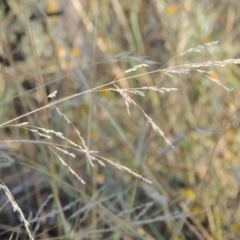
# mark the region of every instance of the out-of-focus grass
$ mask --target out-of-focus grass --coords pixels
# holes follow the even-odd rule
[[[2,151],[15,159],[15,163],[1,170],[1,179],[8,187],[31,225],[31,231],[36,239],[134,239],[238,239],[239,233],[239,140],[239,66],[230,65],[224,68],[210,66],[212,78],[218,79],[226,86],[235,90],[229,92],[196,71],[170,78],[160,72],[130,79],[119,83],[120,88],[149,86],[172,87],[180,90],[162,95],[156,92],[146,92],[145,98],[133,97],[136,101],[164,132],[166,137],[176,145],[174,149],[168,146],[162,137],[157,135],[138,109],[130,105],[131,115],[127,115],[124,99],[117,92],[103,91],[89,94],[66,101],[57,105],[81,133],[90,149],[97,150],[101,156],[106,157],[132,169],[152,181],[150,185],[116,168],[96,166],[92,168],[83,155],[78,155],[76,160],[64,155],[64,159],[87,183],[83,186],[58,162],[45,145],[23,144],[11,144],[5,140],[23,139],[40,140],[40,136],[12,127],[1,129]],[[188,1],[182,2],[106,0],[102,1],[78,1],[74,0],[48,1],[1,1],[1,63],[0,90],[1,94],[0,119],[2,123],[47,104],[41,89],[46,89],[46,94],[58,90],[57,98],[71,95],[110,82],[121,73],[132,67],[142,63],[149,64],[149,69],[141,68],[136,72],[123,75],[126,77],[158,69],[166,63],[166,68],[190,63],[237,58],[239,54],[239,5],[233,1]],[[53,129],[61,132],[73,141],[80,141],[72,126],[67,124],[52,108],[21,119],[18,123],[27,121],[36,126]],[[0,198],[1,208],[0,214],[1,236],[8,238],[14,232],[14,238],[27,239],[16,215],[12,211],[3,193]],[[219,44],[179,57],[168,63],[172,59],[188,49],[217,39]],[[58,138],[53,140],[63,144]]]

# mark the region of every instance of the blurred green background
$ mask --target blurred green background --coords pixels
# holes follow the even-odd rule
[[[0,129],[1,133],[0,152],[1,179],[10,190],[29,222],[31,231],[35,239],[161,239],[181,240],[208,239],[239,239],[240,235],[240,183],[239,86],[240,68],[237,64],[224,67],[213,65],[201,68],[202,72],[192,69],[189,73],[165,75],[164,69],[196,63],[238,58],[240,50],[240,6],[238,1],[205,1],[183,0],[179,1],[143,0],[128,1],[124,0],[41,0],[0,0]],[[55,137],[48,140],[25,127],[13,126],[27,121],[32,126],[53,130],[82,146],[82,142],[74,128],[79,130],[89,149],[98,151],[99,155],[124,166],[150,180],[150,184],[111,164],[104,167],[96,163],[93,168],[84,155],[72,150],[78,156],[74,159],[62,152],[57,152],[86,183],[82,184],[60,163],[58,158],[47,146],[48,141],[60,144],[63,150],[69,150],[69,141]],[[129,92],[130,97],[136,102],[164,133],[166,138],[173,144],[174,149],[153,129],[141,110],[131,103],[129,116],[123,97],[115,91],[108,91],[106,86],[97,92],[87,91],[119,79],[119,75],[126,80],[117,83],[118,87],[124,89],[154,86],[179,89],[165,94],[144,89],[145,98]],[[28,239],[25,230],[2,190],[0,196],[0,239]],[[58,114],[54,107],[37,110],[54,100],[46,100],[46,95],[58,90],[55,100],[82,92],[80,96],[62,102],[56,105],[72,124]],[[181,55],[189,49],[219,40],[219,44],[202,47],[199,52],[194,51]],[[140,68],[130,74],[125,71],[139,64],[149,64],[147,68]],[[4,123],[35,110],[37,111],[10,123]],[[232,92],[216,83],[214,79],[219,81]]]

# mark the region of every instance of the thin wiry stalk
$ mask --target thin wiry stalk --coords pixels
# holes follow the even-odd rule
[[[142,204],[130,209],[127,209],[123,211],[116,215],[119,217],[121,217],[125,215],[126,214],[132,213],[136,211],[137,210],[143,209],[147,209],[152,206],[154,206],[152,205],[156,202],[152,201]],[[140,217],[139,215],[138,218]]]
[[[33,234],[34,235],[36,234],[40,227],[40,225],[41,219],[40,221],[41,216],[41,212],[42,212],[44,208],[47,204],[53,197],[53,194],[50,194],[48,197],[42,204],[39,208],[37,213],[35,217],[35,219],[37,219],[36,223],[37,221],[37,223],[34,229]],[[31,221],[32,223],[33,218]]]

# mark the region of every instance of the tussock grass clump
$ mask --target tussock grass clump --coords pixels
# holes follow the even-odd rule
[[[0,239],[126,239],[238,239],[240,218],[235,214],[238,208],[239,166],[238,125],[240,60],[236,48],[238,30],[237,17],[234,13],[239,7],[231,3],[220,4],[200,2],[193,6],[189,1],[180,5],[177,1],[170,4],[156,1],[126,1],[108,0],[103,2],[70,0],[57,1],[9,1],[0,1],[1,32],[0,43],[0,128],[1,134],[0,149],[1,193],[0,200]],[[219,39],[220,44],[212,39]]]

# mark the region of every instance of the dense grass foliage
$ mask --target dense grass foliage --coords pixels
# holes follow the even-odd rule
[[[239,119],[239,81],[240,5],[235,1],[180,1],[142,0],[131,1],[123,0],[47,0],[43,1],[27,0],[12,1],[0,0],[0,129],[1,133],[0,144],[0,239],[129,239],[193,240],[198,239],[240,239],[239,190],[240,182]]]

